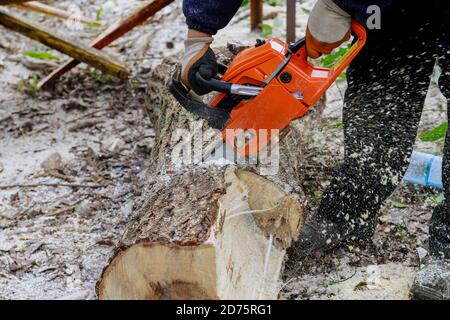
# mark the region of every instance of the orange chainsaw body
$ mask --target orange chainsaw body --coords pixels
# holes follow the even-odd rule
[[[270,82],[266,83],[263,90],[256,96],[242,101],[232,109],[230,118],[221,134],[223,138],[238,153],[245,156],[254,156],[273,139],[273,134],[280,132],[293,120],[302,116],[315,104],[360,51],[365,43],[366,36],[364,27],[353,21],[352,28],[358,39],[341,59],[331,68],[317,67],[308,61],[305,47],[301,48],[297,53],[290,55],[288,63]],[[223,76],[222,80],[236,84],[262,86],[278,67],[287,59],[288,45],[284,42],[275,38],[266,40],[264,44],[244,50],[235,57],[228,67],[227,71]],[[215,107],[227,95],[221,93],[216,96],[211,103],[211,107]]]

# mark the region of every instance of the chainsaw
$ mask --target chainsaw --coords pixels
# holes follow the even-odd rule
[[[352,32],[356,37],[348,51],[330,68],[318,67],[309,62],[307,58],[305,37],[289,45],[278,39],[258,40],[255,46],[241,51],[228,66],[219,64],[219,73],[223,77],[206,80],[198,72],[195,78],[217,94],[209,105],[192,96],[187,88],[180,82],[180,69],[178,69],[169,81],[169,89],[172,94],[185,109],[201,118],[205,119],[211,127],[220,130],[221,142],[225,141],[228,149],[242,156],[247,157],[255,156],[270,143],[275,133],[280,132],[288,126],[290,122],[304,115],[322,96],[360,51],[366,42],[366,30],[361,24],[352,21]]]

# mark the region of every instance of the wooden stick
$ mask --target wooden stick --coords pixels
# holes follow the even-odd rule
[[[261,0],[251,0],[250,5],[251,26],[251,31],[256,30],[261,28],[262,21],[263,17],[263,1]]]
[[[6,27],[22,34],[34,40],[36,40],[46,45],[72,57],[78,60],[86,63],[104,72],[115,76],[123,80],[127,79],[131,73],[129,69],[120,62],[107,54],[91,47],[77,43],[73,40],[67,40],[53,31],[49,31],[31,22],[12,14],[8,13],[1,9],[0,10],[0,24]]]
[[[77,205],[73,205],[71,206],[67,206],[63,208],[57,209],[48,213],[45,214],[48,216],[56,216],[64,214],[68,212],[74,211],[76,209]]]
[[[113,25],[109,28],[90,44],[93,48],[101,49],[107,46],[130,31],[135,27],[141,24],[160,10],[174,1],[172,0],[152,0],[147,2],[143,7],[137,10],[129,16]],[[65,63],[42,80],[40,82],[37,87],[39,90],[47,87],[54,83],[58,78],[78,65],[80,62],[75,59],[70,59]]]
[[[295,42],[296,40],[296,0],[287,0],[287,27],[286,38],[288,43]]]
[[[13,6],[17,8],[40,13],[55,17],[62,19],[71,19],[71,14],[65,11],[45,4],[35,1],[30,1],[32,2],[15,4]],[[77,21],[87,24],[94,24],[98,26],[102,25],[100,22],[93,19],[89,19],[81,16],[77,17]]]
[[[0,0],[0,5],[5,5],[16,4],[21,3],[30,2],[33,0]]]
[[[108,186],[105,184],[98,184],[94,185],[84,184],[59,183],[34,183],[32,184],[18,184],[4,185],[0,185],[0,189],[22,188],[26,188],[47,187],[66,187],[85,188],[102,188]]]

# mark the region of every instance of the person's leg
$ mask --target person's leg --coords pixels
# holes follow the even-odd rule
[[[343,117],[345,148],[344,162],[336,169],[330,185],[324,193],[318,211],[318,218],[325,219],[338,226],[340,237],[350,240],[366,239],[372,235],[377,220],[376,216],[384,200],[390,195],[401,180],[408,166],[408,162],[416,136],[424,100],[429,86],[429,79],[435,60],[429,26],[419,14],[414,12],[393,13],[393,20],[383,16],[382,30],[369,32],[367,45],[348,70],[349,85],[346,93]]]
[[[429,246],[431,254],[435,257],[442,257],[450,259],[450,179],[450,131],[447,131],[443,157],[443,170],[442,174],[444,189],[444,201],[435,208],[433,212],[429,230]],[[446,85],[450,85],[449,81]],[[446,97],[449,97],[448,92]],[[450,118],[450,111],[449,116]]]
[[[431,262],[427,263],[416,275],[411,291],[413,299],[441,299],[446,300],[450,299],[450,179],[450,132],[447,132],[445,143],[443,159],[443,173],[442,171],[445,201],[439,205],[434,209],[429,229],[430,239],[429,244],[430,252],[433,258]],[[437,44],[438,62],[442,70],[441,76],[439,80],[439,86],[443,95],[450,101],[450,3],[439,1],[434,1],[436,16],[435,20],[437,31]],[[450,119],[450,110],[448,110],[448,119]]]
[[[446,137],[443,159],[443,172],[442,176],[443,180],[445,201],[435,208],[430,225],[430,250],[433,256],[438,257],[444,257],[450,260],[450,131],[448,131]],[[440,18],[436,20],[442,22],[438,32],[439,36],[438,43],[438,62],[442,71],[439,81],[439,86],[443,95],[450,101],[450,11],[450,4],[439,4],[439,12]],[[450,119],[450,103],[448,103],[448,119]]]

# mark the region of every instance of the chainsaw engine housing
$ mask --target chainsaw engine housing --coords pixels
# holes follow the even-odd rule
[[[352,28],[353,32],[357,35],[357,39],[343,57],[331,68],[318,67],[309,62],[307,58],[306,49],[304,45],[296,52],[292,52],[286,43],[278,39],[273,38],[259,43],[254,47],[243,50],[231,62],[222,78],[223,81],[235,84],[260,86],[264,88],[259,94],[253,97],[241,97],[231,110],[230,117],[222,134],[223,139],[242,155],[248,156],[255,155],[271,141],[274,142],[274,135],[279,133],[293,120],[305,114],[311,106],[315,104],[358,53],[365,43],[365,28],[353,21]],[[229,99],[229,95],[220,92],[211,103],[211,107],[221,108],[225,99]]]

